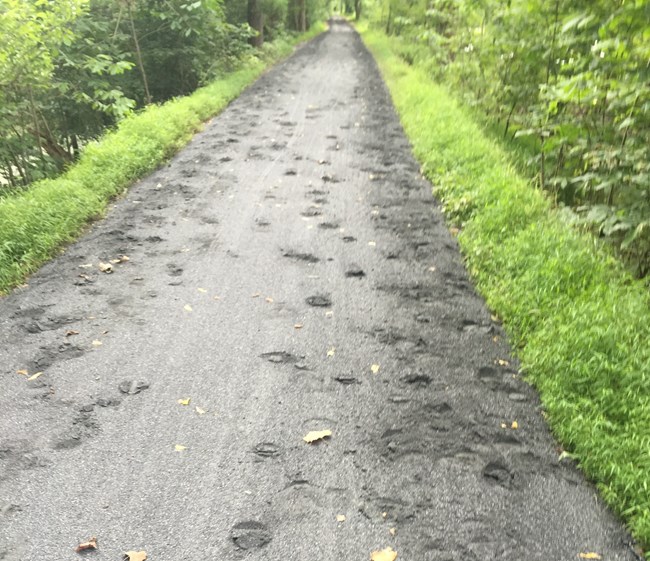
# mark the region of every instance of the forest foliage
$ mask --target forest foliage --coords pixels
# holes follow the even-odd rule
[[[324,15],[324,0],[0,0],[0,197],[42,179],[58,175],[78,159],[83,147],[129,115],[145,106],[188,94],[218,77],[241,66],[263,48],[264,39],[281,39],[293,31],[301,32]],[[250,24],[251,7],[261,17]]]
[[[640,277],[650,273],[650,4],[649,0],[373,0],[366,10],[374,24],[390,35],[401,38],[400,55],[406,62],[426,69],[433,78],[449,86],[489,119],[492,127],[514,147],[524,165],[561,208],[568,221],[589,230],[612,243]]]

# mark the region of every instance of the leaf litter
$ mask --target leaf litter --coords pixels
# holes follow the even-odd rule
[[[318,431],[311,431],[302,438],[307,443],[312,443],[323,440],[332,436],[332,431],[328,429]]]

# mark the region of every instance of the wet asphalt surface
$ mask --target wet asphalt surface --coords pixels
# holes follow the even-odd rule
[[[459,251],[415,162],[373,60],[349,26],[336,22],[331,29],[261,78],[163,168],[134,186],[89,233],[0,303],[0,560],[49,561],[80,558],[73,547],[95,535],[100,549],[82,556],[94,560],[116,560],[127,550],[146,550],[150,560],[368,560],[372,551],[392,547],[404,561],[575,560],[580,553],[597,552],[606,560],[633,560],[629,537],[573,466],[559,459],[559,449],[547,430],[536,393],[519,378],[504,335],[468,279]],[[329,439],[309,445],[302,439],[309,431],[331,429]],[[127,255],[108,274],[97,266]]]

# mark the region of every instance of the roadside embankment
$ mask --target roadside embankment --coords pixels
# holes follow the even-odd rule
[[[78,162],[60,177],[35,183],[26,190],[0,199],[0,295],[24,281],[27,276],[59,251],[64,244],[75,239],[87,223],[101,215],[111,198],[121,193],[136,180],[155,169],[188,142],[192,135],[200,129],[203,122],[220,112],[267,68],[291,53],[295,45],[312,38],[324,30],[324,24],[316,24],[309,32],[294,39],[267,45],[260,55],[247,61],[241,68],[183,98],[179,98],[160,105],[152,105],[122,121],[115,130],[106,134],[97,142],[87,146]]]
[[[587,476],[596,483],[607,503],[622,516],[637,539],[648,546],[650,541],[650,294],[599,243],[566,225],[544,194],[534,188],[515,171],[505,152],[489,138],[445,88],[432,82],[425,72],[402,61],[391,48],[391,39],[379,32],[361,29],[363,39],[377,60],[423,172],[435,185],[435,193],[458,236],[471,276],[493,311],[503,320],[529,380],[540,392],[549,423],[565,450],[561,457],[575,459]]]

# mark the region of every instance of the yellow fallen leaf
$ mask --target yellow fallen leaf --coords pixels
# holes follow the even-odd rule
[[[344,522],[346,520],[346,516],[342,514],[340,514],[336,516],[337,523],[338,522]]]
[[[503,421],[500,425],[500,427],[504,429],[508,427],[507,426],[505,422],[504,424]]]
[[[109,263],[106,263],[100,262],[98,266],[98,267],[101,273],[102,272],[109,274],[113,272],[113,265]]]
[[[307,443],[312,443],[329,437],[332,435],[332,431],[328,429],[318,431],[312,431],[303,437],[303,440]]]
[[[189,398],[179,399],[178,398],[178,403],[181,405],[186,406],[190,404],[191,398],[187,397]]]
[[[145,551],[126,551],[123,556],[123,561],[146,561],[147,555]]]
[[[335,353],[336,350],[334,346],[327,351],[327,355],[328,357],[332,357],[336,354]]]
[[[75,549],[75,552],[79,553],[80,552],[88,550],[96,550],[98,547],[97,542],[97,538],[95,537],[91,537],[88,541],[80,543]]]
[[[192,307],[188,304],[187,303],[184,307],[184,310],[187,312],[191,312],[193,311]]]
[[[200,407],[196,406],[195,408],[196,412],[200,415],[202,415],[206,413],[206,411]]]
[[[593,552],[589,552],[585,553],[581,553],[579,554],[579,558],[584,559],[594,559],[598,560],[603,558],[597,553]]]
[[[24,369],[20,369],[22,370],[17,370],[17,374],[21,375],[28,376],[29,374],[28,370]]]
[[[388,514],[387,512],[382,512],[382,518],[386,519],[387,518]]]
[[[394,561],[397,557],[397,553],[391,547],[385,548],[387,549],[372,552],[371,557],[370,556],[371,561]]]
[[[207,293],[207,290],[204,288],[198,288],[197,290],[202,293]]]
[[[448,229],[453,236],[457,236],[460,230],[459,229],[455,227],[452,227]]]
[[[510,363],[507,360],[499,359],[496,362],[501,366],[509,366]]]
[[[333,311],[329,310],[331,311],[326,311],[325,314],[326,317],[332,317],[333,315]]]
[[[389,531],[389,533],[393,536],[397,535],[396,534],[396,528],[390,528]]]
[[[176,444],[175,447],[175,451],[180,452],[181,452],[187,449],[187,447],[179,444]]]
[[[376,242],[372,241],[370,241],[369,243],[368,241],[368,246],[373,247],[377,246],[376,245]]]
[[[378,373],[380,369],[380,365],[378,364],[372,364],[370,368],[373,374],[377,374]]]
[[[519,426],[517,421],[513,421],[511,425],[511,427],[513,430],[517,430]]]
[[[96,346],[101,346],[103,343],[101,341],[97,340],[93,340],[92,343],[93,346],[98,347]]]
[[[27,381],[31,381],[35,380],[40,377],[43,373],[44,372],[38,372],[29,377],[28,376]]]

